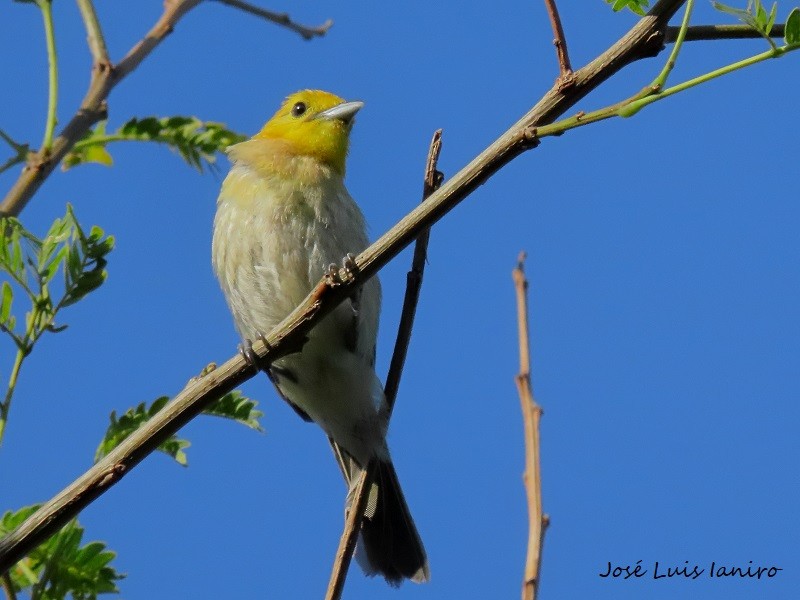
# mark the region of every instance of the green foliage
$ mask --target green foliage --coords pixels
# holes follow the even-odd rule
[[[116,554],[108,549],[104,543],[95,541],[81,546],[84,530],[74,519],[56,534],[35,549],[10,570],[10,578],[15,592],[26,591],[32,600],[64,600],[69,594],[75,600],[95,600],[99,594],[119,592],[115,582],[125,577],[108,564],[115,558]],[[0,520],[0,537],[8,534],[35,512],[40,506],[32,505],[13,512],[6,512]]]
[[[165,118],[149,117],[140,119],[134,118],[123,125],[115,132],[110,134],[106,132],[106,122],[101,122],[95,129],[88,132],[75,145],[63,162],[63,169],[68,169],[79,164],[92,162],[111,166],[113,160],[107,149],[107,143],[119,141],[147,141],[165,144],[180,155],[189,165],[202,172],[204,163],[210,167],[214,165],[217,153],[222,152],[229,146],[244,140],[245,136],[229,130],[221,123],[208,121],[204,122],[194,117],[174,116]]]
[[[0,218],[0,271],[5,271],[11,280],[3,280],[0,308],[0,330],[11,336],[20,350],[28,355],[37,340],[45,331],[58,332],[65,328],[56,326],[55,319],[59,310],[77,302],[100,286],[107,277],[105,256],[113,249],[114,239],[97,226],[93,226],[87,235],[77,221],[72,207],[68,204],[65,216],[54,221],[45,237],[40,239],[26,229],[17,219],[9,217]],[[24,331],[17,331],[17,320],[12,311],[15,289],[30,299],[31,309],[26,314]],[[53,299],[51,287],[59,270],[63,272],[63,291],[58,299]]]
[[[225,395],[204,411],[204,414],[231,419],[250,428],[260,432],[264,432],[258,420],[263,416],[263,412],[256,409],[257,402],[246,397],[240,392],[236,390]]]
[[[607,3],[612,5],[612,10],[616,12],[627,8],[636,14],[641,16],[645,15],[650,3],[649,0],[606,0]]]
[[[726,5],[716,1],[712,1],[713,7],[718,11],[732,15],[759,33],[774,49],[776,46],[770,35],[771,31],[777,16],[777,3],[774,3],[769,13],[766,10],[762,4],[761,0],[749,0],[745,9],[740,9]]]
[[[792,46],[800,44],[800,8],[795,7],[790,13],[785,24],[785,32],[784,39],[786,44]]]
[[[118,418],[115,411],[111,413],[110,418],[111,422],[95,454],[95,463],[104,457],[137,429],[149,420],[167,404],[169,397],[163,396],[155,400],[148,408],[144,402],[133,408],[131,408]],[[258,420],[264,414],[256,408],[257,403],[244,396],[239,391],[234,391],[225,395],[205,410],[204,414],[231,419],[258,431],[263,431]],[[184,449],[190,446],[190,442],[174,435],[159,446],[158,450],[167,454],[183,466],[187,466],[188,462]]]
[[[110,416],[110,423],[103,438],[98,447],[95,454],[95,462],[99,461],[116,447],[132,433],[150,419],[166,405],[170,398],[163,396],[156,399],[148,408],[144,402],[133,408],[129,409],[118,418],[114,410]],[[167,454],[184,466],[188,465],[186,455],[183,450],[191,444],[187,441],[173,435],[159,446],[157,449]]]

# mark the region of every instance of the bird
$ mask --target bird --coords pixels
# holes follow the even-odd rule
[[[343,183],[353,119],[364,103],[345,100],[327,91],[306,89],[288,96],[271,119],[249,140],[230,146],[227,152],[232,165],[219,194],[213,228],[212,263],[245,350],[279,324],[310,293],[322,276],[344,259],[345,268],[353,266],[352,256],[368,246],[365,218]],[[330,439],[352,497],[360,472],[373,460],[375,475],[354,556],[367,575],[382,575],[392,587],[407,579],[420,583],[430,580],[428,558],[399,484],[386,441],[389,409],[374,365],[382,287],[375,276],[312,328],[301,350],[276,360],[265,371],[280,394],[304,420],[316,422]]]

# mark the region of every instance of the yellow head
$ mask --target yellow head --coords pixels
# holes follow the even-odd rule
[[[274,139],[286,142],[290,152],[298,155],[311,156],[328,165],[343,176],[345,171],[345,161],[349,145],[349,135],[356,112],[364,105],[360,102],[346,102],[341,98],[330,93],[317,90],[303,90],[289,96],[275,114],[253,138],[258,139]]]

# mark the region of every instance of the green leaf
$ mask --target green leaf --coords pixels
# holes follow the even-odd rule
[[[88,163],[95,163],[107,166],[113,166],[113,158],[103,145],[90,145],[86,149],[83,158],[83,162]]]
[[[225,395],[210,406],[202,413],[214,416],[229,418],[259,432],[263,432],[259,419],[263,416],[263,412],[256,409],[257,402],[245,397],[240,391],[234,391]]]
[[[771,34],[777,15],[777,1],[773,5],[766,23],[764,31],[765,35],[770,39]]]
[[[638,15],[642,16],[646,14],[646,9],[649,8],[649,0],[606,0],[607,3],[612,5],[612,10],[616,12],[626,8]]]
[[[2,288],[0,291],[0,324],[5,325],[7,324],[11,315],[11,311],[13,299],[13,291],[10,284],[6,281],[2,281]]]
[[[718,11],[732,15],[743,21],[749,20],[752,24],[756,23],[749,9],[750,5],[748,3],[748,9],[740,9],[726,5],[718,1],[712,0],[711,4]]]
[[[787,45],[795,45],[800,44],[800,8],[795,7],[790,13],[786,21],[785,28],[785,34],[784,39]]]
[[[110,414],[110,424],[95,454],[95,463],[104,457],[136,430],[149,420],[165,406],[169,399],[165,396],[156,399],[148,408],[144,402],[133,408],[129,409],[117,419],[116,410]],[[187,466],[187,457],[183,450],[189,446],[189,442],[173,435],[157,448],[170,456],[183,466]]]

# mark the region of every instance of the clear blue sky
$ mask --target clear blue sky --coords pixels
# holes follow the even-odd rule
[[[527,534],[520,410],[513,379],[518,365],[514,297],[510,273],[520,249],[529,252],[534,391],[545,410],[541,435],[544,505],[551,518],[542,564],[542,598],[789,598],[798,590],[800,369],[800,244],[798,240],[798,56],[789,55],[658,103],[628,120],[614,120],[549,139],[502,171],[434,228],[418,320],[389,440],[404,488],[430,556],[432,583],[395,590],[352,569],[345,598],[514,598],[519,593]],[[449,177],[538,101],[557,76],[549,26],[542,2],[380,4],[302,1],[277,6],[307,24],[336,21],[328,36],[308,42],[283,29],[209,1],[187,16],[172,35],[109,99],[110,128],[134,116],[185,114],[222,122],[246,134],[257,131],[287,93],[310,86],[366,102],[354,129],[347,181],[377,237],[418,203],[427,144],[434,129],[445,129],[440,167]],[[45,339],[26,362],[0,456],[0,511],[48,499],[88,467],[111,413],[177,391],[209,361],[223,362],[235,352],[237,336],[210,267],[210,232],[221,175],[199,175],[162,147],[119,144],[113,169],[92,165],[54,174],[22,215],[27,226],[41,234],[70,201],[84,224],[98,224],[118,238],[104,288],[64,314],[69,330]],[[341,529],[344,487],[322,431],[299,420],[260,376],[242,388],[265,410],[263,435],[205,416],[181,432],[192,442],[187,470],[160,454],[149,458],[80,516],[90,539],[104,539],[116,552],[124,598],[321,598]],[[45,59],[40,16],[34,6],[6,2],[0,20],[0,75],[7,83],[0,98],[0,126],[16,138],[39,144],[46,103]],[[574,65],[581,66],[613,42],[635,21],[631,14],[613,14],[602,0],[560,3]],[[75,3],[55,2],[62,83],[59,116],[65,124],[84,94],[90,63]],[[609,580],[598,576],[609,564],[635,564],[646,565],[767,565],[784,569],[773,580]],[[118,60],[160,14],[160,1],[136,4],[97,2],[112,56]],[[762,50],[764,41],[691,43],[680,56],[675,82]],[[386,372],[410,257],[408,251],[381,272],[385,298],[379,345],[380,372]],[[628,96],[650,81],[667,57],[631,66],[575,108],[589,111]],[[0,341],[0,374],[9,372],[12,348]],[[696,22],[721,21],[702,1]],[[4,174],[0,186],[5,191],[15,175]],[[791,6],[780,2],[780,21]]]

